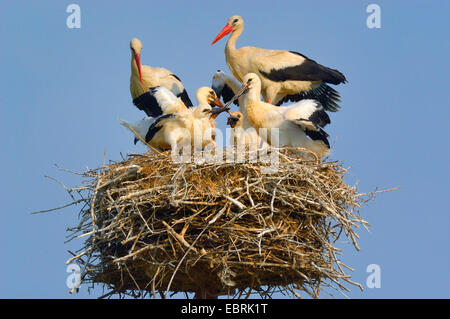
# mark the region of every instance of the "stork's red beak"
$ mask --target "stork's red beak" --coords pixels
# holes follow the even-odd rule
[[[233,29],[232,25],[229,24],[228,23],[216,37],[211,44],[212,45],[221,39],[228,34],[233,31]]]
[[[210,100],[210,104],[215,105],[213,106],[223,107],[224,107],[224,106],[221,100],[216,96],[216,97],[213,97],[215,98]]]
[[[138,53],[136,53],[135,56],[136,63],[138,68],[139,75],[141,84],[142,84],[142,76],[141,67],[140,54]]]
[[[219,114],[225,111],[229,113],[230,108],[226,106],[225,106],[218,108],[214,108],[210,110],[210,119],[216,119]]]

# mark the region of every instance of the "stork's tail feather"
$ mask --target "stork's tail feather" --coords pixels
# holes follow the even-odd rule
[[[193,104],[190,99],[186,90],[184,89],[182,93],[180,93],[177,97],[181,98],[182,102],[187,106],[185,107],[192,107],[193,105]]]
[[[140,133],[137,132],[138,128],[134,125],[122,119],[118,118],[119,123],[123,126],[130,130],[134,135],[134,145],[135,143],[135,146],[140,139],[136,136]]]
[[[313,99],[319,101],[323,105],[324,109],[331,112],[336,112],[341,108],[338,104],[341,100],[340,95],[337,91],[325,83],[322,83],[320,86],[307,92],[302,92],[297,94],[284,96],[284,98],[277,103],[278,106],[286,102],[297,102],[301,100],[309,99]]]
[[[129,129],[131,127],[130,123],[129,123],[122,119],[118,118],[119,123],[123,126]]]

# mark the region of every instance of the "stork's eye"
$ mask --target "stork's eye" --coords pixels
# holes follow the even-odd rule
[[[251,78],[250,78],[247,83],[249,83],[253,80]]]
[[[233,22],[233,23],[237,23],[238,21],[238,19],[234,19]]]

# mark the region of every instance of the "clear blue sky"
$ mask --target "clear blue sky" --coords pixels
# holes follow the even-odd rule
[[[343,99],[341,112],[331,114],[332,123],[327,129],[333,143],[332,158],[340,160],[352,170],[349,182],[359,181],[360,191],[401,186],[401,190],[380,195],[361,211],[371,225],[371,233],[361,230],[360,253],[349,247],[344,249],[344,262],[355,268],[353,279],[365,285],[367,264],[378,264],[381,268],[381,288],[360,290],[354,287],[348,295],[353,298],[414,298],[449,297],[450,275],[449,236],[450,216],[448,201],[450,192],[449,145],[449,23],[450,2],[446,1],[241,1],[73,1],[81,6],[81,29],[68,29],[66,8],[72,1],[0,1],[0,137],[2,153],[0,164],[2,169],[0,238],[1,242],[0,298],[93,298],[102,295],[101,289],[94,289],[90,295],[84,286],[78,295],[70,296],[65,283],[67,276],[65,262],[69,256],[66,250],[80,248],[81,242],[64,244],[67,227],[77,223],[77,207],[38,216],[30,212],[66,204],[70,199],[61,186],[43,177],[50,175],[73,187],[81,181],[77,177],[59,172],[54,165],[78,171],[100,166],[104,158],[118,160],[121,153],[146,151],[143,146],[133,146],[131,136],[117,121],[118,117],[133,120],[144,116],[132,105],[129,90],[130,57],[129,40],[136,36],[143,41],[142,64],[166,67],[180,76],[193,100],[197,88],[208,84],[217,68],[228,71],[223,52],[226,39],[211,47],[212,40],[233,14],[242,14],[246,26],[237,46],[252,45],[265,48],[295,50],[344,73],[350,83],[337,87]],[[366,8],[372,2],[381,6],[382,29],[368,29]],[[224,127],[225,117],[221,115],[219,127]]]

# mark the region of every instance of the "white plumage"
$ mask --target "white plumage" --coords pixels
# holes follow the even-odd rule
[[[312,100],[304,100],[298,103],[284,107],[278,107],[268,103],[263,102],[260,98],[261,82],[258,76],[254,73],[250,73],[243,77],[243,86],[248,88],[248,92],[244,96],[244,107],[249,123],[258,131],[261,129],[267,129],[267,136],[259,136],[271,145],[275,142],[271,140],[272,129],[279,129],[279,146],[284,146],[301,147],[309,149],[319,156],[325,156],[329,151],[329,143],[326,136],[328,136],[322,128],[331,121],[322,106],[318,101]]]
[[[232,137],[230,138],[230,142],[238,141],[247,145],[249,143],[254,143],[259,147],[263,147],[267,146],[264,140],[260,138],[256,130],[249,122],[246,113],[246,109],[244,106],[245,100],[242,94],[235,103],[239,106],[240,112],[229,113],[240,117],[239,121],[236,124],[236,128],[232,130]],[[212,87],[215,91],[218,97],[222,97],[225,103],[229,102],[239,91],[242,84],[232,76],[228,75],[219,69],[213,76],[212,83]]]
[[[147,116],[157,116],[153,111],[154,104],[152,100],[148,100],[145,95],[151,87],[161,86],[166,88],[172,92],[177,97],[188,107],[192,106],[192,103],[179,77],[169,70],[164,68],[142,65],[140,60],[141,56],[142,43],[139,39],[133,38],[130,42],[131,60],[130,92],[134,103],[140,110],[146,111]]]
[[[244,28],[244,22],[241,16],[236,15],[229,18],[227,24],[212,42],[212,45],[231,32],[225,48],[226,61],[230,70],[236,79],[242,82],[243,77],[248,73],[256,73],[262,80],[262,94],[265,101],[274,104],[280,104],[287,101],[297,101],[310,98],[318,99],[328,111],[338,111],[340,98],[339,93],[325,83],[338,84],[347,82],[345,76],[337,70],[332,69],[319,64],[313,60],[297,52],[282,50],[271,50],[248,46],[236,49],[236,41],[242,33]]]
[[[121,120],[121,124],[140,135],[147,143],[162,150],[170,149],[176,150],[189,144],[199,147],[203,147],[212,142],[215,128],[215,121],[211,117],[226,109],[213,110],[210,104],[216,104],[223,106],[211,88],[205,87],[200,88],[197,92],[198,106],[190,108],[186,108],[170,91],[163,87],[158,87],[149,91],[152,96],[157,102],[162,114],[157,117],[148,117],[135,123],[131,123]]]
[[[188,109],[186,105],[178,98],[174,95],[172,91],[163,86],[158,86],[150,89],[149,91],[151,95],[155,98],[157,103],[156,107],[160,110],[161,114],[167,114],[176,112],[187,111]]]

